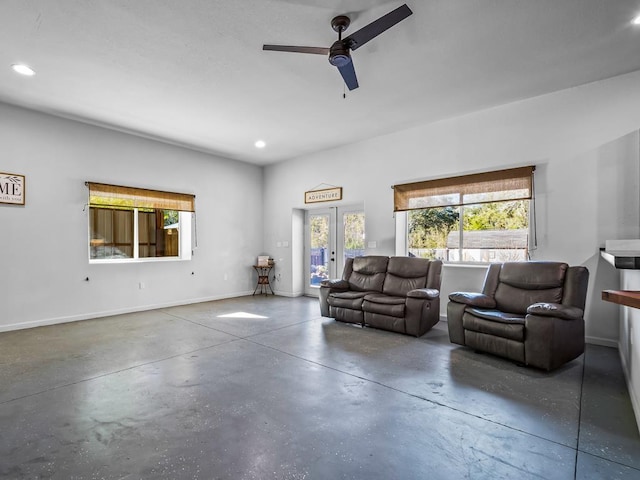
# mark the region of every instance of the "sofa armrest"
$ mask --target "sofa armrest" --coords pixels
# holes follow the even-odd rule
[[[337,291],[347,291],[349,288],[349,282],[345,280],[341,279],[326,279],[321,282],[319,292],[319,298],[321,315],[325,317],[330,317],[330,307],[328,303],[328,299],[330,294]]]
[[[349,289],[349,285],[348,281],[341,279],[326,279],[321,282],[320,286],[324,288],[329,288],[339,290],[345,290]]]
[[[585,346],[585,320],[581,317],[576,319],[568,320],[555,315],[528,313],[525,318],[525,338],[524,342],[525,364],[548,370],[553,370],[576,358],[584,352]]]
[[[407,293],[407,297],[415,298],[420,299],[427,299],[431,300],[439,297],[440,293],[439,290],[435,289],[421,288],[423,289],[416,289],[412,290]]]
[[[494,298],[487,295],[481,293],[461,292],[454,292],[449,295],[449,299],[453,302],[463,304],[480,308],[490,308],[488,309],[496,308],[496,303]]]
[[[556,303],[549,303],[541,302],[530,305],[527,309],[527,314],[531,314],[540,316],[555,317],[567,320],[577,320],[582,318],[584,313],[583,310],[576,307],[568,306]]]

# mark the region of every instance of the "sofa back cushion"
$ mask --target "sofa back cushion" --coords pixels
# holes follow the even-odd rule
[[[411,290],[421,288],[425,289],[430,265],[429,259],[406,257],[391,257],[388,262],[387,271],[383,287],[383,293],[387,295],[396,296],[405,296]]]
[[[348,279],[351,290],[360,291],[382,292],[383,285],[387,268],[389,258],[385,256],[363,256],[354,258],[351,266],[352,271]]]
[[[495,297],[497,309],[506,312],[525,314],[529,305],[540,302],[562,303],[564,283],[568,265],[560,262],[507,262],[501,265]]]
[[[350,276],[352,275],[353,269],[353,262],[354,258],[349,257],[345,259],[345,262],[343,271],[342,280],[344,280],[348,281]]]

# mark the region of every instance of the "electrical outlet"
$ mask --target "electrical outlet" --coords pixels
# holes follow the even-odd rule
[[[139,282],[139,289],[141,290],[145,288],[145,283],[143,282]]]

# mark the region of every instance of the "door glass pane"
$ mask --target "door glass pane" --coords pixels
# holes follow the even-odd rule
[[[343,255],[344,259],[364,255],[365,249],[365,231],[364,212],[351,212],[343,215],[344,242],[343,251]]]
[[[325,279],[329,279],[329,239],[330,215],[309,215],[310,241],[310,285],[317,286]]]

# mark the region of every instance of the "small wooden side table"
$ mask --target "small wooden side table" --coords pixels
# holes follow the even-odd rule
[[[256,287],[253,294],[254,296],[260,289],[260,293],[267,295],[269,292],[274,295],[274,293],[270,285],[270,272],[274,266],[274,264],[264,266],[262,265],[254,265],[253,267],[256,271],[258,275],[258,279]]]

